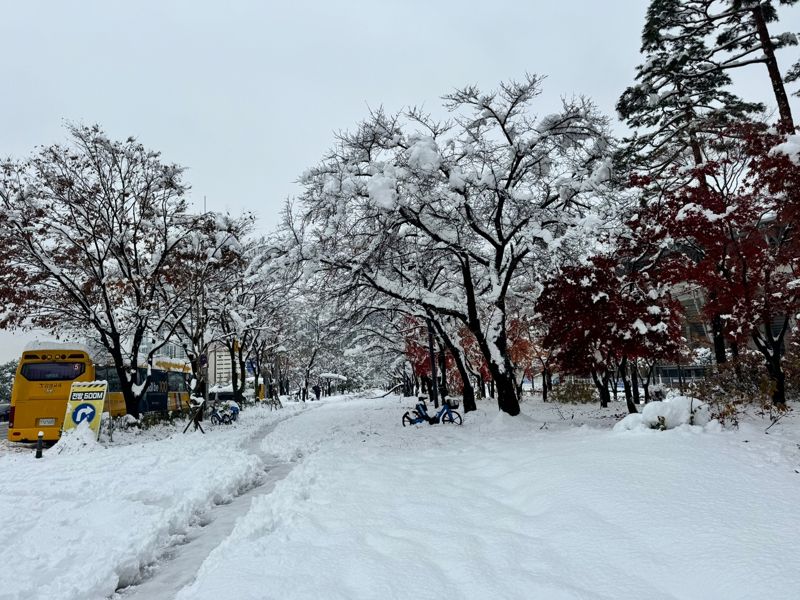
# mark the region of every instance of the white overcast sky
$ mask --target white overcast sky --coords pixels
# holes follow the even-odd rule
[[[521,77],[526,72],[548,75],[540,112],[551,112],[561,95],[584,94],[593,98],[602,110],[612,115],[617,97],[633,80],[647,0],[346,0],[275,2],[269,1],[137,0],[133,2],[5,0],[0,11],[0,156],[24,157],[37,145],[65,140],[64,120],[101,124],[112,138],[136,135],[146,146],[161,151],[166,159],[186,166],[194,204],[201,208],[205,195],[209,210],[256,211],[262,230],[274,227],[284,198],[298,192],[294,181],[330,147],[335,131],[353,127],[371,107],[383,106],[392,111],[415,104],[436,107],[442,94],[467,83],[490,89],[502,80]],[[765,69],[756,66],[736,76],[737,90],[748,99],[771,101]],[[30,334],[12,335],[0,331],[0,361],[15,357]],[[776,31],[800,31],[800,9],[788,9]],[[796,48],[779,56],[784,68],[796,59]]]

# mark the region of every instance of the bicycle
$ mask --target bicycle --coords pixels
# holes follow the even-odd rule
[[[218,411],[216,403],[211,406],[210,422],[214,425],[218,425],[221,423],[227,425],[232,423],[231,416],[224,412],[221,413]]]
[[[424,422],[431,424],[444,423],[452,423],[458,425],[462,425],[462,418],[460,414],[453,409],[458,407],[458,403],[447,400],[443,401],[442,406],[435,415],[430,416],[427,411],[427,406],[424,400],[421,400],[412,411],[407,411],[402,418],[402,423],[404,427]]]
[[[241,410],[238,403],[234,401],[230,401],[225,404],[223,411],[223,414],[229,414],[231,422],[237,421],[240,410]]]

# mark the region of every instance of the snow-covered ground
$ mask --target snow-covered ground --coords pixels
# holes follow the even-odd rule
[[[60,600],[102,598],[112,595],[118,587],[137,581],[145,570],[174,545],[181,544],[194,525],[202,523],[213,506],[228,502],[237,494],[264,479],[263,458],[246,450],[255,435],[261,437],[271,424],[294,415],[299,408],[291,407],[272,413],[267,409],[251,409],[242,413],[236,426],[203,426],[208,433],[174,431],[167,439],[157,439],[169,432],[163,428],[134,435],[116,431],[116,443],[107,447],[96,445],[80,448],[76,442],[55,444],[37,461],[31,446],[15,447],[0,458],[0,563],[0,599],[47,598]]]
[[[230,532],[215,542],[177,596],[181,599],[395,598],[692,599],[797,598],[800,557],[796,551],[800,519],[800,417],[791,414],[765,434],[767,423],[754,416],[735,432],[689,426],[667,431],[611,429],[624,415],[622,410],[524,403],[521,417],[507,418],[487,402],[460,427],[449,425],[402,427],[400,417],[411,401],[393,397],[375,399],[351,396],[290,407],[274,413],[251,409],[242,413],[242,423],[233,428],[112,448],[54,455],[55,446],[41,462],[26,454],[1,458],[0,530],[3,565],[0,598],[104,598],[126,582],[135,582],[144,565],[154,562],[164,575],[185,565],[163,558],[199,516],[225,510],[211,506],[254,482],[266,458],[293,466],[267,493],[253,494]],[[174,590],[144,597],[176,597]]]

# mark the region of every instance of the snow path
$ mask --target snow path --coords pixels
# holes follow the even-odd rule
[[[264,477],[264,460],[242,448],[262,441],[264,427],[306,411],[306,405],[290,405],[275,413],[264,407],[246,408],[234,426],[206,426],[206,436],[194,431],[183,435],[181,426],[159,427],[144,431],[132,430],[115,432],[115,443],[105,446],[96,443],[83,447],[66,439],[46,451],[43,459],[36,460],[31,451],[0,454],[0,471],[4,477],[0,489],[0,600],[30,600],[40,598],[57,598],[61,600],[92,600],[109,598],[118,589],[139,580],[145,566],[157,564],[165,549],[173,548],[197,533],[195,525],[217,505],[227,503]]]
[[[144,568],[142,582],[119,590],[113,598],[121,600],[165,600],[174,598],[180,589],[192,583],[199,568],[212,550],[230,534],[239,518],[248,512],[253,499],[271,493],[277,482],[285,477],[293,467],[292,463],[278,462],[276,457],[266,455],[261,449],[262,441],[276,427],[274,422],[257,433],[243,450],[247,453],[258,456],[262,463],[263,472],[252,482],[252,486],[229,502],[218,505],[208,512],[199,516],[197,521],[183,537],[167,549],[155,564]]]
[[[278,425],[263,449],[284,459],[304,458],[269,496],[257,497],[226,540],[210,553],[193,583],[179,592],[177,600],[355,599],[429,599],[668,600],[796,600],[800,558],[795,549],[800,520],[796,505],[800,492],[798,422],[765,436],[761,424],[723,432],[686,427],[670,431],[615,432],[541,418],[542,404],[523,406],[523,416],[510,418],[483,402],[484,409],[467,416],[464,427],[426,425],[403,429],[399,418],[409,401],[390,398],[383,400],[345,399]]]

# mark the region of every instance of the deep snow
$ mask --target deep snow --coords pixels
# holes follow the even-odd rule
[[[668,431],[611,429],[624,416],[619,410],[524,403],[521,417],[507,418],[486,402],[459,427],[448,425],[402,427],[400,417],[412,400],[347,397],[290,407],[277,413],[248,409],[237,428],[74,454],[49,454],[41,462],[20,454],[0,458],[4,482],[0,496],[0,525],[4,565],[0,598],[103,598],[158,557],[217,501],[233,495],[259,472],[259,454],[296,465],[269,493],[257,494],[241,513],[231,534],[212,550],[178,599],[408,598],[679,599],[796,598],[800,560],[796,550],[800,519],[795,506],[800,495],[800,422],[793,414],[764,434],[767,423],[754,415],[737,431],[721,431],[713,427],[681,427]],[[180,563],[161,560],[157,569],[167,574]],[[263,439],[258,453],[248,451],[261,435]],[[266,425],[281,419],[265,437]]]
[[[207,436],[196,432],[181,434],[182,426],[165,440],[154,437],[165,434],[165,428],[137,435],[115,432],[117,443],[106,448],[97,444],[79,450],[76,440],[56,444],[38,461],[32,451],[8,453],[0,458],[1,487],[0,492],[0,599],[46,598],[58,600],[104,598],[114,593],[117,588],[138,581],[143,570],[176,544],[180,544],[198,521],[217,504],[228,502],[239,492],[251,486],[263,473],[261,457],[245,450],[246,443],[274,422],[291,416],[297,409],[293,407],[273,414],[267,409],[252,409],[243,414],[235,427],[205,425]]]

